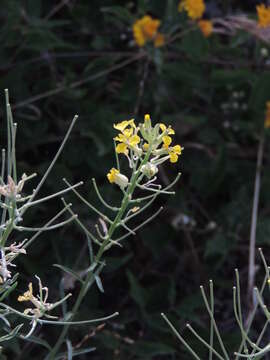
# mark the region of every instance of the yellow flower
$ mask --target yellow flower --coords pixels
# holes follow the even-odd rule
[[[28,288],[29,290],[24,293],[24,294],[19,296],[18,299],[19,302],[29,301],[33,299],[33,292],[32,283],[29,283]]]
[[[116,147],[116,152],[118,153],[122,153],[128,156],[129,148],[136,150],[135,148],[140,141],[140,137],[136,134],[136,127],[133,119],[129,120],[126,120],[114,125],[114,128],[121,131],[114,139],[114,140],[119,142],[119,143]]]
[[[213,30],[213,25],[211,21],[209,20],[200,20],[199,22],[198,20],[198,25],[200,29],[204,36],[204,37],[208,37],[212,34]]]
[[[160,25],[160,20],[154,19],[150,16],[144,16],[143,19],[142,23],[143,25],[143,30],[146,36],[150,39],[151,39],[155,36]]]
[[[270,101],[267,101],[266,104],[266,109],[265,118],[264,127],[267,128],[265,129],[270,128]]]
[[[176,145],[172,147],[170,147],[171,142],[172,144],[172,139],[170,136],[166,135],[162,137],[163,144],[162,148],[167,150],[170,157],[170,162],[173,163],[177,162],[178,160],[179,155],[181,155],[182,149],[183,148],[179,145]],[[163,132],[167,129],[165,125],[164,124],[160,124],[160,127]],[[169,129],[169,134],[174,134],[174,130],[173,129]]]
[[[151,119],[150,115],[149,114],[145,114],[144,119],[143,129],[148,131],[152,128]],[[140,130],[142,130],[141,127]]]
[[[182,147],[180,145],[176,145],[174,146],[169,148],[170,161],[172,163],[176,163],[178,160],[179,155],[181,155],[182,151]]]
[[[175,131],[171,128],[169,127],[168,129],[165,124],[161,123],[159,124],[160,128],[162,131],[163,132],[167,130],[169,135],[174,135],[175,133]]]
[[[133,27],[133,35],[136,43],[139,47],[143,47],[145,45],[146,41],[146,39],[142,30],[137,24],[134,24]]]
[[[128,155],[128,147],[127,145],[123,143],[119,143],[116,147],[116,152],[119,154],[124,153],[122,154]]]
[[[149,144],[148,143],[144,143],[143,146],[143,148],[146,152],[149,148]]]
[[[128,155],[128,148],[134,148],[140,142],[140,138],[138,135],[134,134],[133,133],[133,129],[131,128],[132,129],[127,129],[123,130],[123,132],[119,134],[113,139],[115,140],[119,142],[119,143],[116,147],[116,152],[119,153],[123,153],[127,155]]]
[[[145,114],[144,118],[144,122],[147,123],[149,121],[151,121],[150,115],[149,114]]]
[[[125,120],[120,123],[115,124],[113,125],[115,129],[116,129],[122,132],[122,131],[126,129],[126,127],[130,126],[134,128],[135,128],[135,126],[134,119],[130,119],[132,120]]]
[[[163,147],[168,148],[172,141],[172,138],[169,136],[163,136],[162,139],[163,143]]]
[[[112,168],[108,174],[107,173],[107,177],[110,183],[114,183],[118,185],[122,188],[126,187],[128,184],[128,178],[124,175],[119,172],[119,170]]]
[[[267,6],[267,7],[263,4],[259,4],[261,5],[257,5],[256,7],[258,18],[258,26],[262,28],[266,28],[266,27],[270,26],[270,6]]]
[[[180,145],[177,145],[173,147],[170,147],[171,142],[172,144],[172,139],[170,136],[166,135],[162,137],[163,144],[162,148],[168,150],[168,154],[170,155],[170,162],[175,163],[173,162],[177,162],[178,158],[178,154],[179,156],[181,153],[181,149]],[[163,132],[167,131],[167,134],[172,135],[176,134],[175,133],[175,132],[171,127],[167,128],[165,124],[161,123],[159,126],[162,131]]]
[[[205,5],[204,0],[181,0],[178,6],[179,13],[180,12],[184,10],[186,11],[188,15],[192,20],[196,20],[201,18],[205,10]]]
[[[157,47],[162,47],[165,43],[165,38],[163,34],[159,33],[158,32],[154,40],[154,46]]]
[[[158,33],[158,29],[160,25],[160,20],[154,19],[150,16],[149,15],[145,15],[140,19],[136,21],[133,25],[133,34],[136,44],[141,47],[145,45],[146,42],[150,40],[150,41],[155,39],[156,38]],[[162,46],[158,44],[160,44],[161,38],[159,37],[157,41],[157,45],[154,46]]]
[[[114,168],[113,167],[107,175],[107,177],[110,183],[114,183],[116,179],[116,175],[119,174],[119,170],[118,170]]]

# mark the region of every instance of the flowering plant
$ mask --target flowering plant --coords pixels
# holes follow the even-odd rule
[[[174,164],[183,150],[180,145],[171,146],[172,139],[170,135],[174,135],[174,130],[169,126],[168,128],[162,123],[152,126],[150,115],[146,114],[143,122],[136,126],[135,120],[125,120],[114,125],[114,128],[120,132],[114,139],[117,144],[115,148],[117,168],[112,168],[107,175],[108,181],[112,184],[116,184],[122,190],[122,199],[119,206],[114,206],[110,204],[104,199],[100,193],[95,180],[93,178],[93,183],[98,197],[104,206],[116,215],[112,219],[101,212],[83,198],[75,188],[73,191],[88,207],[99,215],[99,222],[96,226],[97,235],[90,232],[87,228],[79,219],[75,220],[85,233],[89,242],[93,242],[98,246],[98,250],[95,256],[91,256],[90,270],[83,283],[78,297],[72,310],[73,315],[77,310],[87,292],[94,277],[99,287],[103,290],[100,277],[99,275],[105,264],[102,260],[103,254],[113,246],[122,246],[122,241],[131,235],[135,235],[138,230],[158,215],[162,209],[162,206],[152,215],[134,228],[131,228],[128,223],[136,216],[140,214],[147,209],[160,194],[172,195],[175,192],[169,190],[179,180],[180,172],[176,177],[174,181],[165,187],[157,183],[157,175],[159,166],[167,160]],[[53,359],[57,353],[68,331],[69,325],[64,328],[56,344],[50,353],[49,359]],[[123,174],[120,165],[119,154],[123,154],[127,158],[130,174]],[[145,196],[134,195],[136,190],[142,190],[149,194]],[[113,237],[118,229],[126,230],[124,234],[117,237]],[[97,269],[95,274],[93,269]],[[73,214],[71,209],[68,210]],[[71,185],[66,181],[69,186]]]
[[[64,190],[37,200],[35,198],[58,157],[77,118],[75,117],[55,157],[41,181],[31,194],[24,196],[22,192],[25,182],[33,178],[36,174],[28,176],[24,173],[18,182],[15,149],[16,124],[13,123],[8,97],[6,90],[8,135],[7,168],[5,175],[5,151],[2,156],[2,167],[0,193],[3,197],[1,201],[2,215],[0,243],[1,258],[0,265],[0,307],[1,317],[8,326],[6,335],[0,337],[1,342],[16,336],[31,340],[34,332],[38,324],[62,325],[63,329],[55,345],[49,349],[48,359],[55,359],[64,341],[70,325],[87,324],[107,320],[117,315],[117,312],[105,318],[80,321],[73,321],[81,302],[94,282],[103,291],[100,274],[105,264],[102,259],[103,254],[113,246],[121,246],[122,240],[131,235],[135,235],[136,231],[160,213],[162,207],[149,218],[133,229],[128,224],[135,216],[141,213],[152,204],[158,195],[163,194],[169,195],[175,193],[169,190],[179,178],[179,173],[173,182],[164,188],[157,182],[157,175],[160,165],[169,160],[172,164],[177,161],[183,149],[180,145],[171,146],[174,130],[161,123],[153,126],[149,115],[145,115],[144,123],[136,125],[134,120],[126,120],[113,126],[119,133],[114,139],[117,143],[115,148],[117,163],[117,168],[112,168],[107,175],[109,182],[118,185],[122,191],[123,195],[120,206],[110,206],[101,194],[94,179],[93,184],[98,197],[105,206],[116,215],[112,219],[101,212],[83,198],[76,189],[82,182],[72,185],[64,179],[67,186]],[[32,281],[28,285],[28,290],[17,297],[19,303],[30,303],[31,307],[27,307],[21,312],[2,301],[17,287],[19,273],[14,275],[10,268],[17,266],[13,261],[21,254],[29,256],[26,250],[42,232],[55,229],[64,225],[75,220],[88,238],[89,254],[89,267],[80,275],[61,265],[57,266],[80,281],[81,288],[70,315],[65,318],[60,318],[51,314],[52,310],[65,302],[73,294],[69,293],[59,300],[54,302],[48,302],[49,288],[43,285],[41,279],[35,274],[38,283],[38,294],[34,293]],[[88,206],[99,215],[99,221],[96,225],[96,234],[91,233],[73,211],[63,198],[64,208],[43,227],[27,227],[21,224],[24,220],[23,216],[27,209],[57,196],[62,195],[71,190]],[[7,318],[12,314],[29,321],[31,326],[27,334],[22,333],[23,324],[19,324],[13,330]],[[30,239],[26,239],[19,243],[9,243],[14,231],[31,231],[36,234]],[[118,154],[123,154],[128,161],[129,175],[121,174]],[[54,221],[66,211],[70,212],[70,217],[64,221],[54,224]],[[134,194],[136,189],[146,191],[147,195],[142,197]],[[126,233],[114,239],[115,232],[119,229],[124,229]],[[93,243],[98,246],[98,251],[94,256]],[[90,348],[78,351],[88,352],[94,349]],[[7,182],[3,182],[6,176]]]
[[[0,329],[5,333],[0,336],[0,343],[18,337],[31,340],[33,332],[38,324],[61,325],[61,326],[87,324],[102,321],[117,315],[117,312],[111,316],[99,319],[72,322],[47,313],[64,303],[71,295],[70,292],[61,299],[54,302],[48,302],[48,288],[42,285],[41,279],[36,275],[35,276],[38,281],[38,294],[34,295],[32,282],[29,283],[28,290],[17,298],[19,303],[30,302],[33,307],[28,307],[22,312],[3,302],[17,287],[20,274],[11,270],[17,267],[15,261],[19,255],[29,256],[28,247],[33,244],[41,233],[59,228],[77,219],[77,215],[73,213],[68,219],[56,223],[56,220],[70,209],[71,204],[65,204],[64,208],[53,217],[44,225],[40,227],[29,227],[24,225],[24,218],[27,210],[51,199],[75,189],[83,183],[79,182],[73,186],[69,185],[60,191],[47,196],[36,199],[36,197],[59,156],[78,117],[75,116],[55,156],[44,175],[36,187],[32,191],[31,195],[22,195],[22,191],[26,182],[36,176],[36,172],[30,175],[23,174],[18,182],[17,177],[16,150],[15,139],[16,141],[17,124],[13,122],[12,114],[9,100],[8,91],[6,91],[7,131],[8,139],[7,150],[2,150],[2,162],[0,180],[0,205],[2,209],[0,231],[0,251],[1,255],[0,264],[0,318],[5,326]],[[20,323],[13,328],[9,319],[12,315],[29,322],[30,328],[26,334],[23,333],[24,324]],[[35,234],[29,239],[27,238],[18,243],[13,241],[16,233],[29,232]]]

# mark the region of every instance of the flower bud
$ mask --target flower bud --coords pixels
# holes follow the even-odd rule
[[[158,172],[158,167],[155,165],[149,162],[148,163],[142,166],[141,171],[145,176],[150,179],[151,178]]]
[[[107,173],[107,177],[110,183],[114,183],[118,185],[122,188],[124,188],[128,185],[129,181],[127,177],[119,172],[119,170],[112,168],[108,174]]]

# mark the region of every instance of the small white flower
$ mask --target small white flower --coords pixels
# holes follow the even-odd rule
[[[7,197],[12,198],[20,198],[20,197],[19,193],[22,191],[24,184],[27,179],[28,178],[26,174],[23,174],[21,179],[17,185],[15,183],[11,176],[8,176],[8,180],[6,185],[4,185],[0,186],[0,194]]]
[[[266,48],[261,48],[260,52],[262,57],[267,57],[269,53],[268,54],[268,49]]]

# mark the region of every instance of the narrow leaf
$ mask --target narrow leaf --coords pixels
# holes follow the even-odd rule
[[[83,280],[81,278],[76,272],[69,268],[65,266],[58,264],[53,264],[53,266],[60,268],[62,270],[75,278],[83,284]]]

